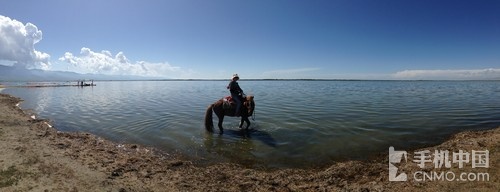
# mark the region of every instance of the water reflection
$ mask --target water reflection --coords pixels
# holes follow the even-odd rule
[[[261,142],[266,145],[273,148],[277,147],[277,143],[275,139],[272,136],[272,135],[265,131],[252,128],[247,130],[243,129],[237,130],[232,130],[230,129],[224,132],[224,134],[228,135],[228,136],[237,138],[260,141]]]
[[[215,154],[219,157],[223,157],[234,163],[242,164],[250,167],[263,165],[264,160],[258,157],[260,145],[264,144],[269,147],[276,148],[277,144],[276,140],[272,136],[272,135],[264,131],[255,129],[240,129],[236,130],[232,129],[226,129],[223,135],[208,133],[205,134],[204,145],[206,151],[211,154]]]
[[[211,154],[216,154],[217,156],[225,158],[234,163],[238,163],[251,166],[257,164],[257,159],[253,153],[255,149],[254,143],[251,139],[247,139],[243,137],[237,139],[240,140],[228,140],[224,137],[229,134],[223,135],[216,135],[207,133],[204,142],[204,146],[207,152]]]

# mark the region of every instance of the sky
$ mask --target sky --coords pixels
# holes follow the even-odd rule
[[[237,72],[242,79],[277,78],[363,79],[500,79],[500,1],[492,0],[325,0],[145,0],[42,0],[0,0],[0,64],[47,70],[68,71],[83,73],[123,75],[136,75],[150,77],[204,79],[228,79]]]

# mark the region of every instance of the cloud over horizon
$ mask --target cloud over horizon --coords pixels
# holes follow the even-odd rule
[[[50,55],[46,53],[35,50],[34,45],[42,40],[42,31],[38,29],[35,25],[29,22],[25,24],[16,20],[0,15],[0,60],[13,61],[15,66],[24,67],[30,69],[36,68],[46,70],[50,68]]]
[[[181,77],[189,73],[178,67],[173,66],[168,63],[153,63],[145,61],[130,62],[122,51],[113,56],[111,52],[103,49],[101,52],[93,52],[90,48],[82,47],[79,56],[76,56],[69,52],[67,52],[58,60],[71,64],[78,72],[83,73],[101,74],[110,75],[129,75],[155,77]]]
[[[452,69],[444,70],[406,70],[397,72],[391,75],[395,78],[400,79],[413,79],[436,80],[481,80],[496,79],[500,79],[500,69],[494,68],[489,68],[485,69],[481,69],[461,70],[450,70]]]
[[[179,67],[173,66],[166,62],[154,63],[153,62],[141,61],[132,62],[128,60],[124,53],[120,52],[113,56],[110,51],[104,50],[100,52],[95,52],[88,48],[81,48],[80,55],[76,56],[69,52],[67,52],[57,60],[71,64],[72,72],[111,75],[130,75],[152,77],[181,78],[188,77],[195,72],[183,70]],[[29,22],[25,24],[21,22],[2,15],[0,15],[0,60],[21,68],[51,70],[50,56],[48,53],[42,52],[35,49],[35,45],[42,40],[43,33],[37,26]]]

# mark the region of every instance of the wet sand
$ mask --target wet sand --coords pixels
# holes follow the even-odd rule
[[[439,145],[421,149],[395,149],[408,151],[408,161],[397,165],[400,170],[408,174],[410,181],[398,182],[390,182],[388,176],[388,152],[368,161],[354,161],[332,162],[330,166],[314,169],[280,169],[264,170],[247,168],[238,164],[222,163],[202,166],[175,156],[166,151],[160,151],[135,144],[126,144],[114,143],[91,134],[60,132],[48,124],[48,120],[32,119],[30,114],[16,106],[22,100],[0,93],[0,191],[403,191],[498,191],[500,187],[499,175],[500,155],[500,127],[485,131],[463,132],[450,137],[447,141]],[[435,169],[433,163],[427,163],[425,168],[421,168],[413,161],[415,152],[426,150],[433,151],[437,149],[453,151],[489,150],[489,167],[472,168],[469,162],[461,169],[454,162],[452,167]],[[489,181],[415,181],[412,176],[419,171],[435,171],[454,172],[458,178],[460,173],[488,173]]]

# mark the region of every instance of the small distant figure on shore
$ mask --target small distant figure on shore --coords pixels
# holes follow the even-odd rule
[[[80,87],[87,86],[95,86],[94,82],[95,81],[91,80],[91,84],[89,84],[85,83],[85,80],[78,80],[77,82],[77,86],[82,86]]]
[[[236,104],[236,112],[235,116],[240,116],[241,103],[243,95],[243,90],[242,90],[237,82],[239,79],[239,77],[237,73],[233,74],[232,79],[231,81],[227,87],[230,91],[232,99],[233,99]]]

